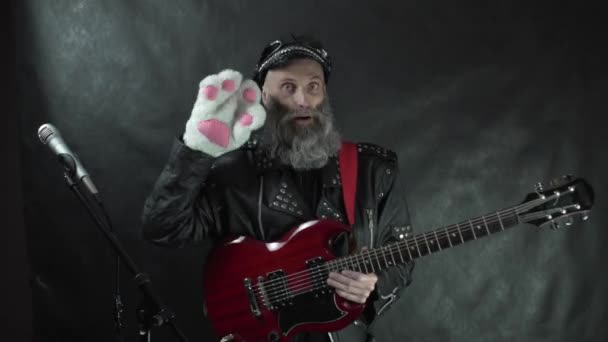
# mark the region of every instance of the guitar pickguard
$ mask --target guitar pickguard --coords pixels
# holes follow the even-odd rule
[[[293,304],[280,309],[278,315],[278,325],[283,335],[287,335],[291,330],[302,324],[327,323],[336,321],[348,314],[348,312],[341,310],[335,301],[334,295],[334,291],[328,292],[327,291],[323,294],[315,294],[313,293],[300,295],[293,299]]]

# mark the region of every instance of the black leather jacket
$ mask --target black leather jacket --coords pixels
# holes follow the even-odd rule
[[[316,179],[321,183],[312,205],[298,188],[292,169],[267,158],[253,137],[243,147],[216,158],[188,148],[179,138],[175,139],[168,161],[145,202],[143,213],[143,238],[159,245],[177,247],[219,237],[227,233],[252,236],[265,241],[277,240],[284,233],[295,226],[306,221],[319,218],[332,218],[342,222],[347,222],[342,195],[338,159],[334,157],[317,173]],[[399,178],[397,157],[395,153],[373,144],[359,143],[358,148],[358,176],[353,233],[358,246],[377,247],[392,241],[408,237],[413,233]],[[363,333],[390,307],[412,280],[413,262],[376,273],[379,278],[364,317],[340,332],[329,334],[332,341],[363,340],[352,335]],[[346,242],[341,249],[348,249]]]

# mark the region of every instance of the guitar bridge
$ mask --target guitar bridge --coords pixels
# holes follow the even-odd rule
[[[261,312],[251,283],[251,279],[245,277],[244,282],[244,286],[247,293],[250,309],[254,317],[258,317],[261,316]]]

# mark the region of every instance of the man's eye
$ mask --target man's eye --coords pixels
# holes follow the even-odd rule
[[[295,87],[292,83],[286,83],[282,85],[282,90],[290,93],[294,91]]]
[[[314,92],[318,91],[318,90],[320,86],[319,84],[315,82],[316,83],[311,83],[308,88],[309,88],[309,91]]]

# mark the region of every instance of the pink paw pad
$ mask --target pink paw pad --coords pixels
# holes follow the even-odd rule
[[[256,94],[255,90],[251,88],[246,88],[243,93],[243,97],[249,102],[254,102],[256,98]]]
[[[200,94],[209,100],[213,100],[217,97],[218,91],[217,87],[210,85],[208,85],[201,89]]]
[[[235,84],[234,80],[227,79],[222,82],[222,88],[223,90],[231,92],[235,90],[236,87]]]
[[[253,116],[247,113],[243,113],[239,121],[243,126],[248,126],[252,124],[253,122]]]
[[[211,119],[209,120],[199,121],[197,125],[198,131],[206,137],[210,141],[224,148],[228,147],[229,143],[230,130],[227,125],[220,121],[215,119]]]

